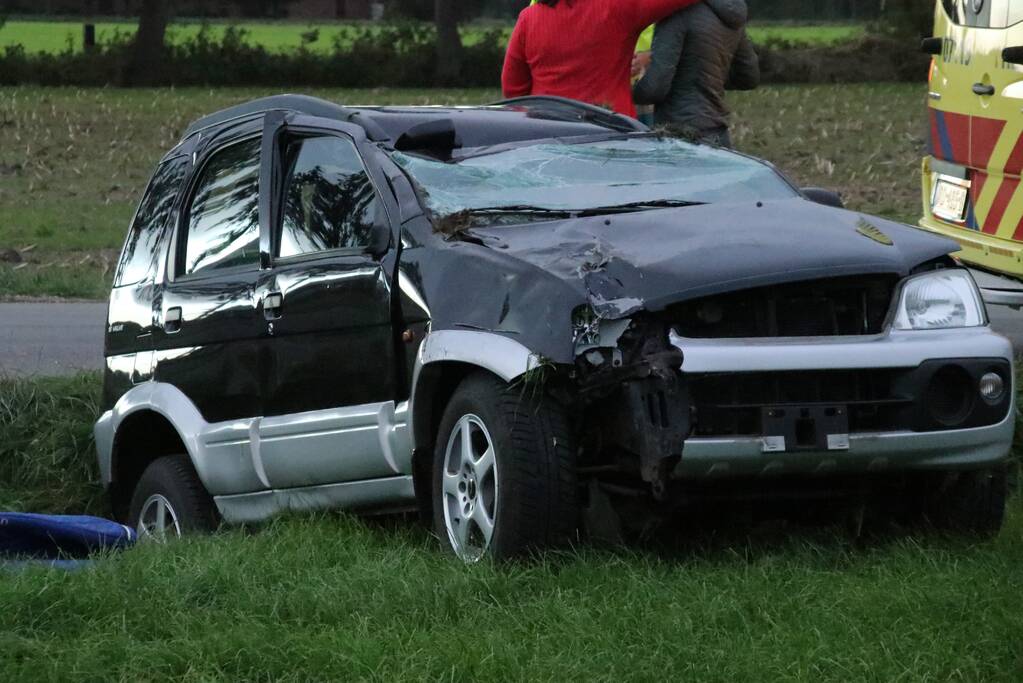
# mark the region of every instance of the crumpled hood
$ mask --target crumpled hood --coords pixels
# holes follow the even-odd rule
[[[725,25],[734,30],[740,29],[746,25],[748,18],[748,8],[745,0],[704,0],[705,4],[712,10]]]
[[[915,267],[958,250],[956,242],[908,226],[854,212],[827,207],[799,198],[758,204],[715,204],[513,226],[471,229],[470,234],[498,253],[522,260],[553,275],[580,291],[603,318],[625,317],[641,309],[656,311],[676,302],[755,287],[833,277],[877,273],[907,276]]]

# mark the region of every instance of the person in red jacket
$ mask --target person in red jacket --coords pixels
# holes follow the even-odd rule
[[[502,88],[506,98],[530,95],[556,95],[606,107],[620,113],[635,117],[630,81],[632,59],[638,37],[650,25],[701,0],[539,0],[539,4],[529,6],[521,12],[508,46],[502,77]]]

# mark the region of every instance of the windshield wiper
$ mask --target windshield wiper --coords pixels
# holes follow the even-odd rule
[[[525,214],[558,215],[568,217],[578,212],[566,209],[555,209],[530,205],[509,205],[507,206],[498,206],[490,207],[470,208],[465,210],[474,215],[481,214]]]
[[[532,205],[515,205],[469,208],[444,217],[443,220],[450,223],[461,224],[469,216],[476,216],[525,215],[564,218],[577,218],[619,213],[625,213],[666,208],[685,207],[703,205],[704,202],[681,200],[651,200],[646,201],[607,206],[572,209],[551,208]]]
[[[651,200],[615,205],[583,209],[573,213],[580,217],[592,216],[613,213],[624,213],[636,211],[652,210],[663,208],[672,208],[698,206],[706,204],[705,202],[682,200]]]

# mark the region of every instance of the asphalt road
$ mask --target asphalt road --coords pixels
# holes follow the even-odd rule
[[[99,370],[102,365],[102,351],[106,303],[51,303],[37,304],[13,303],[0,305],[0,374],[13,375],[47,375],[70,374],[83,370]],[[1011,339],[1019,355],[1023,350],[1023,313],[1002,307],[989,307],[994,328]]]
[[[15,375],[50,375],[71,374],[84,370],[97,370],[102,368],[104,331],[107,303],[46,303],[34,304],[12,303],[0,305],[0,374]]]

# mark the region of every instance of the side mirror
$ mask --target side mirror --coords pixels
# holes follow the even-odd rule
[[[922,52],[933,55],[938,55],[942,53],[944,44],[944,38],[940,37],[930,37],[922,40],[920,46]]]
[[[1013,46],[1007,47],[1002,51],[1002,58],[1004,62],[1012,64],[1023,64],[1023,46]]]
[[[845,208],[844,203],[839,193],[831,190],[814,187],[802,188],[801,191],[805,198],[813,202],[823,205],[841,209]]]

